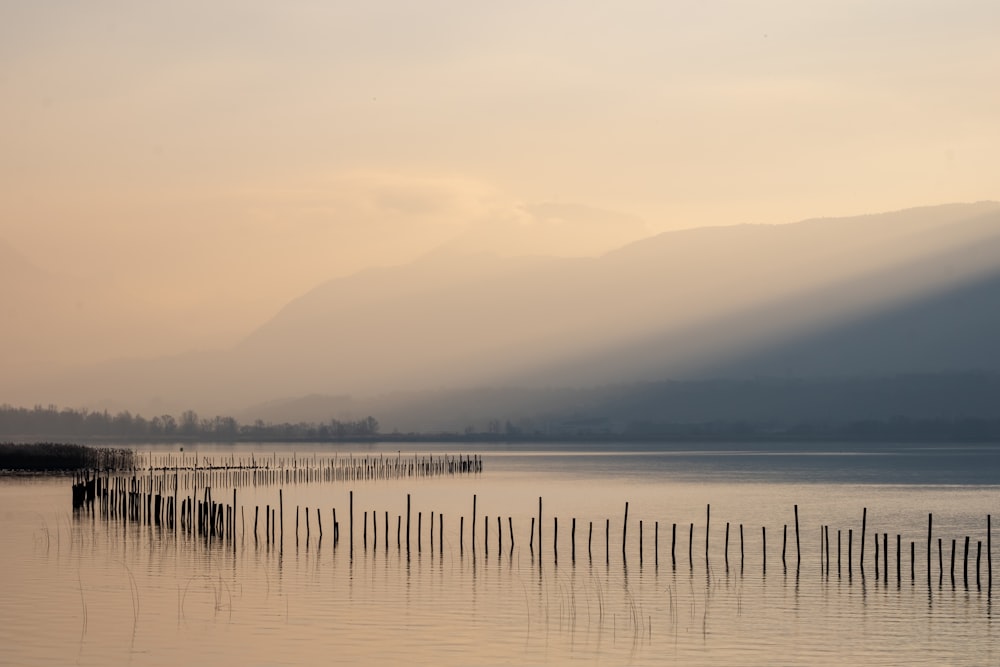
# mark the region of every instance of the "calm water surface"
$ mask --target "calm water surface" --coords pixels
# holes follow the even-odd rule
[[[0,664],[204,664],[293,665],[318,663],[549,664],[996,664],[1000,659],[988,585],[986,516],[1000,510],[1000,450],[992,447],[824,446],[647,447],[623,453],[599,448],[408,445],[402,455],[434,451],[481,452],[486,470],[480,475],[371,482],[294,484],[284,486],[284,536],[279,545],[266,543],[262,516],[255,541],[252,514],[278,504],[278,487],[239,488],[236,503],[242,509],[235,541],[213,541],[71,511],[68,479],[0,478]],[[873,563],[875,534],[889,533],[889,576]],[[395,455],[399,445],[340,447],[339,452]],[[237,458],[252,449],[202,446],[199,455]],[[926,523],[934,512],[931,576],[928,584]],[[867,509],[864,574],[858,563],[863,508]],[[348,492],[354,492],[354,550],[349,547]],[[407,493],[411,502],[411,549],[404,542]],[[542,540],[530,530],[542,496]],[[332,509],[341,523],[341,542],[332,542]],[[822,526],[829,526],[830,561],[821,547]],[[955,583],[951,578],[951,540],[956,540]],[[332,450],[294,446],[301,456]],[[325,535],[320,540],[315,508],[321,509]],[[474,494],[477,514],[475,544],[471,536]],[[795,542],[795,504],[799,513],[799,552]],[[233,488],[213,490],[231,503]],[[256,449],[259,457],[278,449],[269,444]],[[302,513],[305,507],[311,508],[310,535]],[[852,531],[852,562],[847,559],[848,530]],[[896,534],[903,549],[897,571]],[[623,555],[625,502],[629,517]],[[938,557],[937,538],[942,538],[943,566]],[[911,571],[910,542],[917,558]]]

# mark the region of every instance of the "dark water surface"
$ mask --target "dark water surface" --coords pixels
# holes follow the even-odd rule
[[[71,511],[68,479],[0,478],[0,664],[398,664],[597,663],[608,664],[994,664],[999,661],[989,586],[986,517],[1000,509],[1000,448],[985,446],[732,445],[628,446],[625,453],[604,447],[463,445],[408,445],[401,455],[430,451],[481,452],[486,470],[475,477],[412,478],[373,482],[290,484],[283,486],[284,536],[277,545],[265,541],[262,517],[255,541],[252,513],[278,504],[278,487],[239,488],[237,539],[216,541]],[[282,451],[272,444],[252,447],[186,446],[214,459]],[[322,508],[324,536],[313,521],[308,540],[303,517],[296,536],[295,515],[307,508]],[[396,455],[399,445],[338,447],[339,453]],[[877,579],[873,560],[876,535],[889,534],[888,578],[881,552]],[[863,508],[867,509],[864,574],[858,563]],[[930,581],[927,560],[928,513],[934,513]],[[411,502],[411,548],[404,545],[407,493]],[[354,496],[354,550],[349,548],[349,491]],[[296,446],[299,456],[326,455],[331,448]],[[530,529],[542,496],[542,539]],[[341,523],[341,542],[332,542],[332,508]],[[477,512],[475,545],[471,538],[473,495]],[[951,540],[955,542],[955,581],[951,577]],[[623,527],[626,501],[629,519],[623,553]],[[820,537],[829,530],[829,562]],[[799,550],[795,540],[795,505],[799,514]],[[212,489],[231,502],[233,489]],[[707,505],[711,511],[706,558]],[[848,530],[854,557],[848,566]],[[897,534],[902,548],[897,571]],[[729,522],[728,567],[725,538]]]

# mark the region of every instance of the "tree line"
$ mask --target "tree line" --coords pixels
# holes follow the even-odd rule
[[[193,410],[186,410],[177,418],[169,414],[158,415],[150,418],[124,410],[113,414],[107,411],[36,406],[30,409],[3,404],[0,408],[0,437],[13,438],[96,438],[140,441],[174,439],[218,441],[289,440],[314,440],[318,441],[373,437],[379,433],[379,422],[371,416],[356,420],[330,420],[326,422],[273,423],[257,420],[249,424],[242,424],[230,416],[201,417]]]

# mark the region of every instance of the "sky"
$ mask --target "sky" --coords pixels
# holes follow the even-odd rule
[[[0,341],[4,369],[56,361],[86,363],[114,356],[164,354],[233,344],[291,300],[321,282],[369,267],[407,262],[442,245],[515,254],[591,255],[660,231],[708,225],[793,222],[804,218],[861,214],[929,204],[998,199],[995,164],[1000,150],[1000,4],[990,1],[775,1],[539,2],[188,2],[65,2],[6,0],[0,10],[0,243],[62,291],[67,284],[81,292],[65,303],[52,299],[29,271],[3,275],[9,312],[25,326]],[[40,328],[61,326],[76,317],[81,334],[34,336]]]

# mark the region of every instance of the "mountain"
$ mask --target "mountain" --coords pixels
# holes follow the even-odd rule
[[[325,283],[292,302],[232,350],[159,360],[121,362],[59,382],[65,394],[132,401],[132,409],[177,405],[231,411],[283,397],[349,395],[356,406],[377,404],[403,411],[406,395],[416,405],[434,390],[439,402],[449,389],[515,387],[524,395],[548,396],[565,408],[573,403],[546,391],[551,388],[770,376],[811,378],[1000,370],[992,342],[999,339],[996,279],[1000,274],[1000,204],[983,201],[848,218],[811,220],[787,225],[741,225],[670,232],[638,241],[598,258],[501,257],[442,249],[408,265],[373,269]],[[491,414],[487,405],[456,406],[463,416]]]

